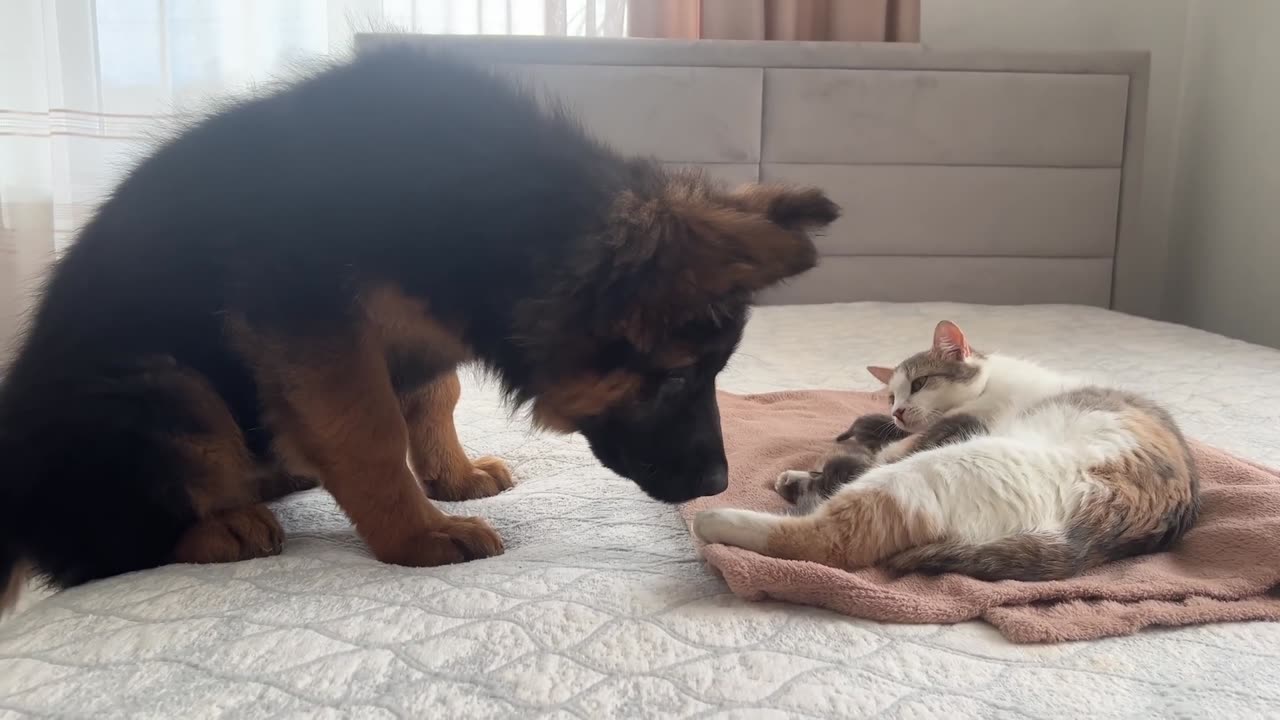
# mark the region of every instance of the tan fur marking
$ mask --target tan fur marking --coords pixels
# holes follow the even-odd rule
[[[279,554],[283,545],[284,533],[277,519],[264,505],[258,504],[224,510],[204,519],[187,530],[179,541],[173,553],[173,561],[181,563],[216,563],[233,562]]]
[[[307,455],[302,448],[297,445],[291,436],[281,434],[277,432],[273,438],[271,451],[273,455],[280,463],[285,472],[293,475],[315,478],[322,487],[325,481],[322,470]],[[269,407],[264,413],[263,421],[266,425],[273,428],[281,427],[287,420],[277,420],[276,411]]]
[[[768,211],[772,203],[778,199],[786,190],[785,186],[748,183],[734,189],[731,196],[737,206],[748,211],[763,214]]]
[[[710,186],[699,173],[673,173],[661,193],[643,196],[629,190],[619,193],[610,211],[608,243],[615,248],[609,260],[613,271],[621,274],[631,268],[644,268],[654,279],[648,297],[637,298],[630,312],[633,317],[619,319],[619,334],[644,352],[654,348],[664,328],[733,293],[757,291],[815,266],[818,252],[805,231],[831,223],[839,211],[819,190],[778,187],[755,187],[730,196]]]
[[[223,510],[251,504],[259,501],[258,482],[259,472],[245,442],[242,432],[222,399],[203,377],[193,372],[176,369],[171,374],[174,390],[183,397],[190,412],[209,430],[208,434],[197,436],[183,436],[176,439],[177,446],[192,462],[198,474],[184,479],[197,516],[203,518]]]
[[[314,475],[301,476],[286,472],[283,468],[274,467],[260,468],[256,476],[255,481],[258,493],[258,499],[262,502],[271,502],[295,493],[313,489],[319,487],[319,482]]]
[[[24,560],[20,560],[13,568],[3,587],[0,587],[0,618],[16,606],[22,594],[31,575],[31,565]]]
[[[1173,489],[1177,501],[1186,501],[1190,499],[1191,481],[1191,460],[1185,443],[1168,428],[1155,418],[1148,414],[1137,410],[1130,410],[1125,415],[1124,421],[1130,432],[1138,439],[1140,446],[1154,452],[1154,457],[1150,452],[1142,454],[1140,458],[1144,468],[1152,477],[1174,485]],[[1162,471],[1167,472],[1167,468],[1162,468],[1157,458],[1171,467],[1173,472],[1171,477],[1163,477]]]
[[[757,290],[812,267],[816,260],[816,251],[811,240],[802,233],[786,229],[771,222],[762,216],[708,204],[680,203],[676,209],[701,241],[682,248],[687,281],[694,287],[701,287],[714,294],[721,294],[735,290]]]
[[[381,334],[366,326],[350,339],[333,338],[321,345],[285,344],[276,339],[255,334],[242,323],[235,327],[238,344],[255,369],[268,420],[278,438],[277,444],[291,464],[301,461],[305,468],[288,468],[299,475],[312,470],[350,518],[377,558],[388,563],[415,566],[435,566],[501,553],[501,540],[482,520],[447,517],[427,499],[407,463],[409,433],[388,373]]]
[[[638,375],[624,371],[616,371],[605,375],[585,374],[580,377],[567,380],[540,393],[533,405],[533,419],[542,427],[560,432],[574,432],[582,419],[599,415],[630,398],[641,388],[643,381]]]
[[[1162,534],[1167,528],[1170,516],[1192,505],[1195,500],[1190,459],[1178,437],[1154,417],[1137,409],[1128,409],[1123,414],[1123,423],[1138,442],[1137,448],[1121,457],[1091,469],[1091,476],[1106,489],[1107,495],[1091,499],[1076,513],[1080,524],[1101,532],[1114,533],[1118,541],[1138,541]]]
[[[452,369],[472,356],[470,351],[460,338],[460,329],[448,327],[431,315],[425,302],[408,296],[395,286],[383,285],[369,289],[361,296],[361,303],[372,327],[376,330],[384,348],[399,348],[417,352],[440,370]]]
[[[696,363],[699,355],[691,348],[683,346],[674,345],[669,347],[657,348],[650,358],[655,366],[669,370],[676,370],[690,367]]]
[[[729,197],[730,202],[742,209],[778,219],[786,226],[803,229],[822,227],[835,220],[840,212],[818,188],[797,187],[775,184],[750,184],[738,188]]]
[[[425,368],[443,372],[436,380],[401,397],[402,410],[409,432],[409,450],[411,465],[431,498],[454,501],[492,496],[512,486],[510,473],[503,462],[493,457],[480,458],[474,463],[468,460],[457,437],[453,414],[460,392],[460,383],[453,368],[471,357],[470,349],[462,343],[459,331],[447,327],[430,315],[425,302],[409,297],[393,286],[380,286],[367,291],[362,299],[367,315],[382,341],[384,349],[410,353],[418,357]]]
[[[815,514],[784,520],[771,534],[768,541],[768,554],[780,558],[809,560],[844,569],[855,569],[874,565],[908,548],[936,541],[941,535],[939,526],[924,514],[906,512],[892,495],[879,489],[858,489],[841,492],[829,500]]]
[[[441,500],[458,501],[492,496],[512,487],[511,475],[505,464],[497,458],[483,457],[473,462],[468,459],[457,436],[454,421],[454,410],[461,393],[461,385],[456,372],[449,372],[432,383],[402,399],[401,403],[409,434],[409,454],[411,466],[430,497]]]

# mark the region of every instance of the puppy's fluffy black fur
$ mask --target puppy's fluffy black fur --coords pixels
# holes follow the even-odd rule
[[[406,48],[387,48],[214,114],[158,149],[129,175],[54,268],[0,389],[0,582],[25,561],[60,586],[169,562],[176,539],[197,520],[190,460],[173,442],[214,432],[174,378],[200,377],[228,407],[255,462],[274,465],[274,433],[252,365],[233,340],[229,317],[276,341],[276,352],[317,352],[319,338],[337,348],[359,333],[361,292],[374,284],[417,298],[521,401],[537,399],[584,373],[627,372],[634,382],[565,422],[587,434],[599,458],[658,497],[674,501],[722,486],[723,455],[714,400],[714,379],[737,342],[752,291],[812,266],[816,255],[804,231],[833,221],[837,208],[817,191],[727,193],[694,176],[672,176],[650,161],[619,157],[566,119],[484,71]],[[397,391],[421,385],[443,370],[424,357],[387,355]],[[672,348],[690,359],[673,368]]]

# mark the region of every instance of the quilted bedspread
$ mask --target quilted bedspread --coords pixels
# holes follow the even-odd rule
[[[1280,624],[1255,623],[1154,631],[1107,641],[1045,646],[1012,646],[985,625],[880,625],[809,608],[738,601],[700,560],[674,508],[656,503],[594,462],[581,439],[535,434],[499,406],[493,388],[470,382],[457,416],[464,443],[475,453],[508,458],[520,483],[508,493],[448,509],[488,517],[504,536],[508,552],[501,557],[437,570],[396,568],[374,562],[329,497],[315,490],[277,505],[290,537],[280,557],[222,566],[173,566],[107,580],[29,602],[27,609],[0,623],[0,718],[40,716],[101,718],[304,717],[766,717],[1011,718],[1263,717],[1280,711]],[[1280,465],[1280,353],[1188,329],[1089,308],[865,304],[759,309],[721,385],[738,393],[800,388],[873,389],[863,365],[893,363],[927,343],[933,324],[944,316],[962,324],[978,348],[1022,354],[1150,394],[1170,406],[1189,434],[1261,463]]]

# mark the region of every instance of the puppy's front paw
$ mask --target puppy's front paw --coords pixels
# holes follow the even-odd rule
[[[446,501],[461,501],[494,496],[513,487],[512,476],[508,466],[500,459],[488,455],[477,459],[472,463],[468,472],[452,477],[442,477],[426,481],[425,488],[428,496],[434,499]]]
[[[463,562],[500,555],[504,550],[501,538],[485,520],[477,517],[451,516],[442,523],[411,536],[402,545],[383,552],[374,551],[379,560],[393,564],[415,567],[432,567]]]

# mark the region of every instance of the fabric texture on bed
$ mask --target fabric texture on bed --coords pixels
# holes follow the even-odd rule
[[[457,417],[464,443],[474,452],[509,458],[520,483],[508,494],[447,508],[490,518],[508,543],[505,556],[460,566],[419,570],[377,564],[330,499],[317,491],[278,504],[290,536],[282,556],[223,566],[174,566],[107,580],[47,598],[0,624],[0,719],[32,714],[77,717],[745,717],[773,711],[775,717],[1012,718],[1264,717],[1280,705],[1275,669],[1280,662],[1280,623],[1213,625],[1053,646],[1013,646],[983,623],[948,626],[878,624],[801,606],[740,601],[700,559],[675,508],[658,504],[599,467],[581,439],[534,435],[497,405],[495,390],[469,384]],[[1189,435],[1265,465],[1280,464],[1280,353],[1183,328],[1087,308],[869,304],[761,308],[721,385],[739,394],[805,388],[875,389],[863,366],[895,362],[927,344],[934,323],[945,316],[961,324],[979,349],[1020,353],[1070,372],[1091,372],[1167,403]]]
[[[724,545],[702,546],[702,553],[738,596],[751,600],[775,599],[827,608],[853,616],[886,622],[949,623],[982,618],[1013,642],[1043,642],[1090,639],[1127,634],[1152,625],[1185,625],[1219,621],[1280,620],[1280,598],[1267,596],[1280,579],[1280,474],[1194,442],[1193,450],[1201,479],[1203,506],[1199,521],[1172,551],[1111,563],[1069,580],[1045,582],[987,582],[955,575],[932,577],[909,575],[901,578],[871,567],[849,572],[816,563],[779,559]],[[784,471],[819,469],[823,456],[835,449],[831,440],[857,416],[888,410],[882,394],[833,391],[792,391],[744,396],[721,392],[720,406],[731,473],[727,492],[686,503],[680,513],[691,526],[698,511],[724,507],[784,513],[789,506],[773,489],[775,478]]]

